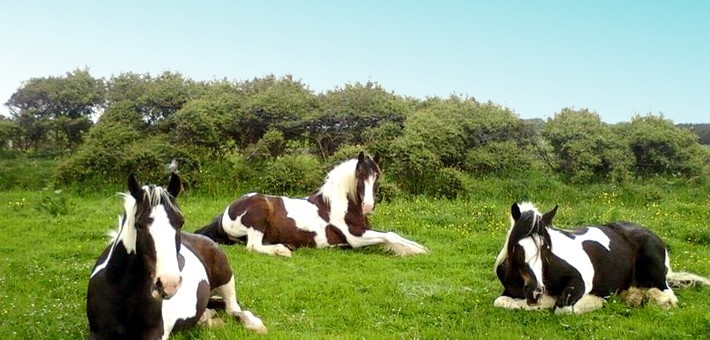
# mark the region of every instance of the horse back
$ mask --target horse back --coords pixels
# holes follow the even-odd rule
[[[226,255],[222,249],[211,239],[206,236],[192,233],[182,232],[181,235],[182,244],[192,251],[200,261],[204,267],[210,284],[210,288],[213,289],[229,282],[233,274]]]
[[[666,259],[667,253],[665,244],[658,236],[648,229],[640,225],[634,223],[622,221],[607,223],[604,227],[623,236],[627,241],[634,252],[634,276],[632,284],[633,286],[650,288],[655,287],[662,290],[667,288],[665,277],[668,271],[666,264]]]

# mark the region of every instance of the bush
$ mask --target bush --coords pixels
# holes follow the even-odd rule
[[[633,157],[624,138],[616,133],[606,124],[602,122],[598,115],[585,109],[577,111],[570,109],[564,109],[548,121],[543,134],[552,147],[556,160],[556,170],[571,182],[586,183],[598,180],[622,181],[628,177],[633,163]]]
[[[704,164],[707,164],[710,160],[698,142],[698,137],[690,131],[678,128],[670,121],[660,116],[647,115],[634,117],[630,123],[620,126],[620,131],[628,138],[630,147],[635,158],[636,170],[637,175],[646,177],[660,175],[680,176],[687,178],[700,175],[703,171]]]
[[[278,195],[287,195],[308,194],[319,187],[323,182],[325,174],[321,165],[317,158],[311,155],[286,155],[267,162],[263,171],[259,177],[261,192]]]
[[[466,197],[471,193],[471,189],[473,186],[473,182],[471,178],[464,173],[454,168],[447,167],[437,170],[435,178],[434,186],[427,188],[428,193],[438,197],[454,198],[461,197]]]

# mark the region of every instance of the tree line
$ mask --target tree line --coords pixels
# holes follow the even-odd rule
[[[163,176],[167,163],[177,159],[182,174],[193,186],[206,190],[222,190],[245,183],[254,189],[277,193],[305,192],[319,186],[326,170],[335,163],[364,150],[382,155],[386,175],[381,190],[385,195],[410,194],[430,194],[450,197],[472,192],[475,178],[482,176],[518,176],[532,173],[559,176],[567,181],[579,183],[602,181],[622,182],[639,177],[667,176],[690,178],[707,175],[710,152],[700,144],[700,138],[708,138],[709,124],[679,126],[659,115],[636,116],[629,122],[607,124],[594,112],[584,109],[565,108],[546,121],[521,119],[509,109],[493,103],[455,95],[420,99],[397,95],[372,82],[348,84],[322,93],[315,93],[305,84],[288,76],[278,77],[271,75],[244,81],[219,80],[194,81],[174,72],[165,72],[158,75],[125,73],[98,80],[85,69],[78,69],[61,76],[26,80],[7,102],[12,117],[0,119],[0,141],[3,148],[23,152],[56,154],[60,159],[53,181],[61,185],[123,181],[125,173],[134,172]]]

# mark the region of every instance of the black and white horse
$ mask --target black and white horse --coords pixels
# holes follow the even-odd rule
[[[649,230],[639,225],[628,222],[613,222],[600,226],[586,227],[573,230],[563,230],[553,227],[552,220],[556,213],[557,207],[542,215],[531,203],[512,204],[511,211],[511,226],[502,249],[497,257],[494,268],[498,278],[504,286],[504,292],[494,302],[494,306],[513,309],[547,309],[554,308],[557,313],[582,313],[601,308],[607,296],[617,292],[630,305],[639,305],[645,300],[649,300],[666,309],[676,306],[678,300],[670,286],[678,287],[699,284],[710,285],[710,280],[693,274],[671,271],[668,253],[663,241]]]
[[[89,280],[86,306],[91,339],[167,339],[172,331],[204,323],[210,324],[215,311],[206,309],[212,290],[222,298],[227,313],[238,318],[246,328],[262,333],[267,331],[261,320],[248,311],[242,311],[237,302],[234,276],[224,253],[214,242],[203,236],[181,232],[184,219],[175,199],[181,190],[181,179],[173,173],[167,190],[153,185],[140,186],[132,174],[128,179],[129,194],[122,194],[124,201],[124,213],[119,219],[118,229],[111,243],[102,253],[93,269]]]
[[[252,193],[244,196],[231,203],[225,210],[210,223],[196,232],[207,236],[218,242],[232,244],[238,241],[245,242],[248,250],[271,255],[291,256],[291,249],[302,247],[315,247],[320,248],[337,246],[356,248],[380,244],[397,255],[403,256],[426,253],[427,249],[418,243],[408,240],[393,232],[383,232],[372,230],[367,218],[374,210],[376,185],[381,174],[378,155],[374,159],[360,152],[357,159],[348,160],[336,166],[327,174],[324,184],[310,196],[305,198],[293,198]]]

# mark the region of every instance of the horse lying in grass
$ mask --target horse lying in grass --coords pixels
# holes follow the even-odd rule
[[[556,313],[585,313],[602,307],[606,297],[614,293],[620,293],[620,297],[631,305],[640,305],[647,299],[666,309],[676,306],[678,301],[671,287],[683,287],[698,284],[710,285],[710,280],[693,274],[671,271],[668,253],[663,241],[649,230],[639,225],[627,222],[613,222],[601,226],[587,227],[571,230],[563,230],[553,227],[552,220],[556,213],[557,207],[542,215],[531,203],[512,204],[511,211],[511,226],[506,240],[496,260],[494,268],[497,276],[504,287],[502,295],[495,300],[494,306],[513,309],[554,309]]]
[[[302,247],[315,247],[320,248],[337,246],[348,248],[356,248],[373,245],[382,244],[388,250],[402,256],[426,253],[427,249],[418,243],[406,239],[393,232],[379,232],[371,229],[366,215],[372,214],[375,204],[375,193],[378,180],[381,175],[378,155],[374,159],[360,152],[357,159],[352,159],[339,164],[327,174],[324,184],[313,194],[306,198],[293,198],[252,193],[244,196],[231,203],[225,210],[210,223],[195,232],[207,236],[220,243],[232,244],[238,241],[245,242],[248,250],[271,255],[291,256],[291,249]]]
[[[175,200],[182,187],[180,178],[173,173],[167,190],[151,185],[141,187],[132,175],[128,180],[129,194],[124,194],[124,214],[119,220],[118,230],[112,242],[102,253],[92,271],[89,281],[86,306],[91,339],[167,339],[171,331],[214,322],[215,311],[207,308],[212,290],[220,296],[228,314],[237,317],[246,328],[261,333],[267,332],[261,320],[248,311],[242,311],[236,300],[235,280],[224,252],[211,240],[203,236],[180,232],[185,220]]]

